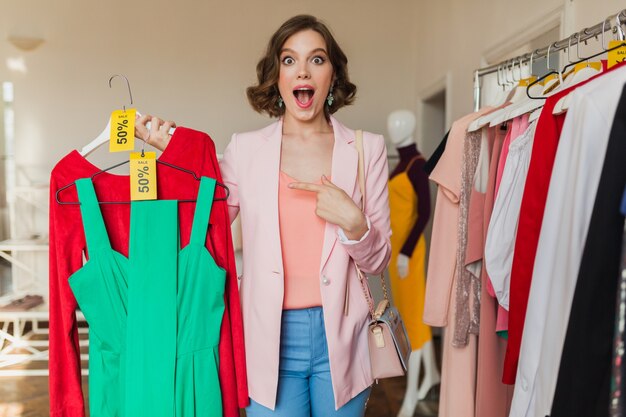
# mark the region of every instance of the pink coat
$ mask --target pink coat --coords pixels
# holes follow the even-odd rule
[[[278,214],[278,192],[282,131],[282,119],[260,130],[234,135],[224,154],[221,164],[222,177],[231,192],[228,202],[231,221],[240,211],[241,215],[243,246],[243,273],[240,284],[240,292],[243,316],[249,391],[250,397],[262,405],[274,410],[276,399],[279,368],[279,351],[284,285]],[[370,232],[360,242],[351,245],[338,242],[337,226],[326,223],[319,276],[335,404],[337,409],[372,384],[367,338],[368,307],[351,258],[368,274],[379,274],[388,266],[391,250],[387,181],[388,171],[385,142],[382,136],[364,132],[364,150],[366,189],[366,202],[365,213],[371,224]],[[355,147],[355,132],[331,117],[335,137],[331,176],[333,183],[340,187],[358,203],[362,198],[357,182],[358,153]],[[344,315],[344,306],[348,302],[348,316]]]

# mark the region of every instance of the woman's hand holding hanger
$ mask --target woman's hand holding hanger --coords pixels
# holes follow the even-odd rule
[[[167,146],[171,138],[169,130],[176,127],[175,121],[165,121],[159,118],[148,115],[143,115],[137,119],[135,123],[135,136],[143,141],[161,151],[163,151]],[[146,127],[148,122],[150,122],[150,128]]]

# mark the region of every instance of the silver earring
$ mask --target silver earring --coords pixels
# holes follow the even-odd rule
[[[279,108],[282,108],[283,106],[284,101],[283,100],[281,96],[279,96],[277,104]]]
[[[329,107],[331,107],[334,101],[334,98],[332,90],[333,90],[332,87],[331,88],[328,95],[326,100]]]

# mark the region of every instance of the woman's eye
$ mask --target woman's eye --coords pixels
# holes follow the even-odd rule
[[[286,65],[291,65],[296,62],[295,61],[292,57],[287,56],[282,59],[282,63]]]
[[[317,56],[313,58],[312,61],[315,64],[323,64],[325,61],[326,60],[322,57]]]

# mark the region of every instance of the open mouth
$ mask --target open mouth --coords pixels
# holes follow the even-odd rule
[[[314,94],[314,90],[310,88],[298,88],[293,91],[294,96],[298,104],[302,107],[306,107],[311,104]]]

